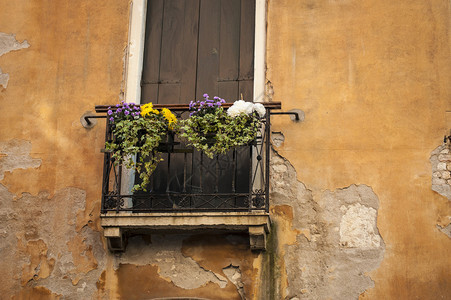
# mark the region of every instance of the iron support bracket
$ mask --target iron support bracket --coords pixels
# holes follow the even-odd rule
[[[295,120],[296,122],[300,121],[299,113],[297,112],[272,112],[269,114],[274,115],[293,115],[295,116]]]

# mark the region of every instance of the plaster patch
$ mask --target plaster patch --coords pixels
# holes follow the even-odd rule
[[[30,255],[30,263],[23,266],[22,273],[22,285],[24,285],[31,280],[37,281],[41,278],[45,278],[49,277],[53,270],[55,262],[55,258],[47,259],[48,249],[46,244],[40,239],[36,241],[29,241],[27,244],[27,251]]]
[[[380,237],[377,231],[377,227],[376,223],[377,213],[375,209],[370,207],[364,206],[359,203],[357,203],[347,207],[342,205],[341,210],[345,213],[342,218],[340,224],[340,244],[345,247],[367,249],[380,247]]]
[[[271,205],[274,209],[286,206],[292,207],[292,227],[290,231],[297,233],[295,243],[284,235],[286,220],[276,214],[272,214],[272,220],[275,225],[279,246],[276,253],[276,257],[282,257],[287,279],[283,279],[283,273],[280,280],[289,284],[285,287],[281,287],[275,298],[296,299],[357,299],[365,290],[374,286],[374,283],[367,273],[379,267],[385,253],[385,244],[377,229],[377,212],[379,208],[378,197],[370,187],[365,185],[352,185],[346,188],[325,192],[317,197],[302,183],[298,181],[295,169],[288,161],[273,151],[271,159],[270,199]],[[305,232],[309,232],[309,238],[306,238]]]
[[[449,226],[443,227],[439,225],[437,225],[437,228],[442,232],[448,236],[450,239],[451,237],[451,224],[447,225]]]
[[[0,69],[0,86],[2,86],[6,89],[8,84],[9,78],[9,74],[2,73],[1,67]]]
[[[12,51],[19,50],[24,48],[28,48],[30,46],[26,40],[25,40],[21,43],[17,41],[14,34],[9,34],[0,32],[0,56]],[[6,89],[8,84],[9,78],[9,74],[5,73],[2,73],[2,71],[0,68],[0,86],[1,86],[5,89]]]
[[[271,139],[272,145],[274,145],[276,147],[280,147],[283,143],[285,139],[284,134],[281,132],[272,132],[271,135]]]
[[[26,48],[30,47],[30,46],[26,40],[25,40],[21,43],[16,40],[15,35],[16,34],[9,34],[0,32],[0,56],[1,56],[9,52]]]
[[[244,285],[241,278],[242,278],[241,272],[239,266],[237,266],[229,265],[228,267],[224,268],[223,269],[223,273],[226,275],[230,282],[231,282],[236,286],[237,290],[240,295],[242,300],[246,299],[244,291]]]
[[[186,289],[196,289],[210,282],[218,284],[220,288],[224,288],[227,284],[227,279],[220,275],[203,268],[195,261],[192,258],[183,256],[181,250],[182,246],[182,242],[185,236],[177,235],[166,236],[162,235],[152,235],[152,241],[150,245],[145,242],[142,237],[138,236],[130,238],[126,252],[122,253],[117,259],[116,264],[151,265],[155,265],[159,267],[159,275],[172,282],[177,286]]]
[[[273,98],[274,94],[274,88],[272,82],[268,80],[265,85],[265,102],[271,102]]]
[[[20,169],[37,168],[41,165],[42,160],[33,158],[29,155],[32,148],[31,142],[23,140],[14,139],[4,142],[0,142],[0,180],[4,179],[4,172],[11,172],[16,169]]]
[[[6,236],[0,239],[0,256],[11,258],[2,262],[2,274],[14,280],[7,280],[8,285],[0,285],[0,294],[8,299],[21,289],[20,286],[25,283],[28,288],[44,287],[53,293],[61,295],[69,299],[91,299],[96,290],[96,283],[105,266],[105,253],[101,240],[101,234],[92,230],[87,226],[78,232],[76,226],[78,212],[85,210],[86,200],[86,193],[82,190],[75,188],[67,188],[56,191],[54,196],[50,198],[48,192],[41,192],[36,196],[24,193],[13,201],[13,195],[0,183],[0,231],[7,232]]]
[[[432,176],[431,182],[431,186],[432,190],[447,198],[449,200],[451,200],[451,166],[450,143],[444,143],[432,151],[430,158]]]
[[[441,221],[440,223],[436,225],[437,229],[444,233],[445,234],[450,238],[451,238],[451,216],[446,216],[448,217],[441,218],[440,217]]]

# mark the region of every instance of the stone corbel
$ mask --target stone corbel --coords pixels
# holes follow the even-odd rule
[[[107,242],[109,250],[113,252],[122,251],[126,250],[125,249],[125,242],[124,235],[121,228],[119,227],[108,227],[104,228],[104,235],[107,239]]]
[[[265,250],[266,248],[266,237],[267,233],[264,226],[250,226],[249,229],[250,246],[251,250]]]

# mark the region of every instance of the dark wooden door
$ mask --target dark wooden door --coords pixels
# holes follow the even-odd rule
[[[232,102],[240,98],[253,101],[253,68],[254,46],[255,0],[148,0],[146,35],[142,81],[142,90],[141,103],[154,103],[165,104],[188,103],[192,100],[202,98],[203,93],[208,93],[211,97],[218,96]],[[164,161],[159,164],[152,177],[147,193],[140,192],[135,195],[145,195],[141,204],[135,203],[134,208],[168,209],[176,207],[198,209],[223,209],[235,207],[246,207],[245,196],[216,196],[212,199],[201,196],[206,193],[247,193],[249,189],[250,159],[251,155],[249,146],[210,159],[198,151],[162,153]],[[183,141],[179,148],[184,146]]]
[[[178,103],[188,103],[192,100],[201,98],[203,94],[207,93],[211,96],[219,96],[231,102],[243,96],[246,101],[253,101],[253,70],[255,11],[255,0],[148,0],[146,35],[142,81],[142,91],[141,102],[146,103],[150,102],[163,104]]]

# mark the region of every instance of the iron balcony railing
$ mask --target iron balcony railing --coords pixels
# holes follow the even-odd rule
[[[151,180],[146,192],[141,191],[130,193],[130,189],[136,179],[133,173],[126,170],[120,165],[116,165],[111,153],[104,150],[104,161],[101,212],[106,213],[110,211],[122,211],[138,213],[143,212],[184,212],[207,211],[269,211],[270,118],[272,109],[280,109],[280,103],[264,103],[266,114],[262,121],[262,126],[254,142],[246,146],[238,147],[223,155],[218,155],[211,159],[202,153],[188,146],[176,136],[169,136],[165,142],[160,144],[159,150],[163,158],[152,175]],[[188,117],[188,105],[161,105],[155,104],[154,108],[169,108],[180,119]],[[105,141],[112,141],[113,137],[111,124],[107,121]],[[106,114],[108,106],[96,106],[96,112]],[[226,103],[223,107],[228,108],[231,104]]]

